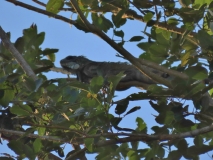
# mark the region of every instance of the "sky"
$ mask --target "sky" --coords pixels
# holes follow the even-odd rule
[[[11,41],[14,42],[18,37],[22,36],[23,29],[28,28],[34,23],[36,24],[39,32],[45,32],[45,39],[42,45],[42,49],[47,48],[56,48],[60,51],[56,53],[56,57],[55,66],[60,68],[60,60],[64,58],[69,55],[83,55],[90,59],[94,61],[112,61],[116,62],[124,60],[116,56],[117,52],[114,49],[101,39],[95,35],[90,33],[86,33],[77,29],[69,24],[29,10],[14,5],[4,0],[0,0],[0,26],[7,32],[11,32]],[[136,120],[135,122],[136,117],[142,117],[147,125],[149,133],[151,133],[150,128],[154,125],[160,125],[155,122],[153,115],[157,114],[151,107],[148,101],[139,101],[137,102],[131,102],[128,108],[129,109],[135,106],[141,106],[140,110],[134,113],[127,116],[122,121],[119,126],[122,127],[135,129],[137,126]],[[132,37],[137,35],[146,36],[141,32],[144,28],[144,24],[136,21],[128,20],[124,27],[120,28],[125,32],[124,40],[128,40]],[[137,43],[127,43],[123,46],[137,58],[143,51],[136,46]],[[118,100],[123,98],[127,96],[132,93],[136,93],[142,91],[136,88],[132,88],[127,91],[121,92],[116,92],[117,97],[113,100]],[[51,72],[46,76],[50,79],[62,77],[68,77],[65,75],[54,72]],[[2,146],[0,143],[0,153],[9,153],[13,154],[13,152],[9,151],[4,140]],[[67,17],[68,18],[72,18],[70,12],[60,12],[59,14]],[[27,2],[27,3],[40,8],[45,9],[29,0],[28,1],[24,0],[23,2]],[[212,159],[206,154],[202,156],[202,159]],[[107,34],[112,38],[112,29]],[[114,113],[114,105],[109,112]],[[145,147],[145,145],[141,143],[141,148]],[[48,2],[45,0],[41,1],[44,2]],[[118,37],[117,40],[121,40]]]

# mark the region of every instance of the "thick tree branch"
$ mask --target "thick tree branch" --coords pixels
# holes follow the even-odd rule
[[[71,24],[75,25],[77,23],[74,21],[59,15],[57,15],[53,13],[49,12],[45,10],[40,9],[36,7],[29,5],[25,3],[19,2],[21,1],[13,0],[5,0],[7,1],[14,4],[15,5],[17,5],[30,10],[40,13],[44,15],[46,15],[50,17],[55,17],[53,18],[58,19],[68,23]]]
[[[73,7],[79,15],[82,21],[89,30],[93,33],[100,37],[111,46],[116,50],[123,56],[138,68],[143,74],[157,82],[161,83],[170,88],[172,88],[172,84],[168,81],[161,77],[149,71],[147,71],[147,67],[144,66],[140,64],[139,60],[133,56],[126,50],[122,47],[118,45],[105,34],[99,29],[97,28],[93,25],[89,23],[89,22],[83,14],[77,4],[76,0],[70,0],[71,3]]]
[[[32,138],[38,138],[42,140],[52,141],[54,142],[65,143],[69,143],[69,140],[67,139],[57,138],[53,136],[41,136],[34,134],[29,133],[29,134],[26,135],[26,133],[21,131],[17,131],[5,129],[0,128],[0,133],[3,133],[9,135],[13,135],[24,136]]]
[[[0,37],[4,45],[11,53],[15,58],[16,60],[22,68],[25,73],[30,77],[35,80],[37,79],[37,77],[31,68],[22,56],[15,47],[10,41],[3,29],[2,29],[0,25]]]
[[[72,20],[66,18],[62,16],[56,15],[47,11],[37,8],[15,0],[5,0],[7,1],[14,4],[30,10],[46,15],[61,20],[70,24],[76,25],[76,22]],[[152,62],[149,62],[145,60],[141,60],[140,58],[140,63],[144,65],[158,70],[169,74],[170,75],[176,76],[182,79],[188,79],[189,77],[185,74],[172,70],[170,70],[164,67],[159,65]],[[102,38],[104,40],[115,49],[120,53],[124,52],[128,52],[120,47],[113,41],[103,33],[100,31],[97,32],[97,28],[96,28],[88,22],[88,23],[83,21],[87,26],[88,28],[90,25],[91,32]],[[132,10],[128,10],[125,14],[123,18],[130,18],[141,19],[141,18],[136,12]],[[166,30],[170,31],[166,25],[162,23]],[[135,57],[131,57],[131,61],[134,61]],[[161,81],[163,82],[166,80],[162,78]],[[160,83],[158,75],[156,78],[157,78]],[[178,34],[182,34],[184,31],[182,30],[182,32]],[[161,26],[160,23],[158,23],[159,27]],[[98,10],[97,12],[101,12],[101,9],[100,11]],[[83,18],[84,16],[80,17]],[[127,54],[125,53],[124,53],[125,55]],[[130,59],[128,58],[127,58],[128,60]],[[138,65],[140,65],[139,62]],[[79,10],[81,13],[80,9]],[[126,53],[129,54],[131,53]],[[154,74],[153,76],[155,76]],[[168,85],[170,85],[169,83]],[[84,19],[85,21],[85,18]]]
[[[43,10],[40,9],[26,4],[16,0],[5,0],[7,1],[14,4],[30,10],[32,10],[36,12],[44,14],[64,21],[67,22],[67,19],[62,16],[59,16],[47,11]],[[175,27],[177,26],[172,26],[167,24],[164,22],[159,22],[156,24],[154,24],[155,27],[175,33],[183,35],[185,31],[186,30],[184,30],[180,28]],[[122,18],[132,18],[134,19],[145,23],[143,19],[143,16],[136,14],[138,13],[133,10],[129,9],[123,14]],[[107,12],[111,12],[115,14],[117,14],[122,8],[117,7],[117,9],[111,10],[110,11],[108,7],[107,9],[103,7],[99,7],[92,10],[86,10],[92,13]],[[45,4],[39,1],[35,0],[33,0],[34,2],[39,4],[43,6],[45,6]],[[187,36],[191,37],[195,37],[193,36],[197,33],[192,32]],[[69,8],[67,9],[63,9],[66,10],[70,10],[70,11],[75,12],[72,8],[71,10]]]
[[[78,139],[94,138],[101,137],[107,137],[122,136],[126,136],[128,137],[120,138],[115,138],[117,139],[99,141],[99,142],[94,145],[97,147],[101,147],[114,144],[130,142],[137,141],[143,141],[148,142],[157,140],[158,141],[163,142],[161,141],[166,141],[184,138],[190,138],[206,133],[213,131],[213,125],[212,125],[191,131],[178,134],[174,134],[168,135],[170,134],[151,135],[138,133],[131,134],[133,133],[106,133],[94,135],[84,135],[86,136],[79,138],[75,138]],[[78,144],[79,141],[77,140],[72,140],[71,143],[69,139],[57,138],[53,136],[41,136],[34,134],[26,134],[25,132],[9,130],[5,129],[0,129],[0,132],[5,134],[9,134],[21,136],[25,136],[33,138],[38,138],[44,140],[57,142],[61,143],[65,143]]]

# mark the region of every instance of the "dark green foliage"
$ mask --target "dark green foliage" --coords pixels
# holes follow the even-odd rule
[[[17,159],[35,159],[38,155],[40,159],[49,159],[50,152],[55,151],[59,157],[70,157],[81,151],[83,151],[72,159],[81,159],[85,154],[97,153],[96,160],[121,159],[135,160],[140,159],[150,160],[160,159],[171,160],[182,159],[199,159],[199,156],[213,150],[213,131],[208,131],[200,135],[203,128],[212,125],[213,109],[210,99],[212,94],[213,44],[212,29],[210,25],[212,18],[211,12],[213,7],[213,1],[185,0],[178,1],[170,0],[154,1],[134,0],[130,4],[128,0],[78,0],[77,2],[82,13],[95,28],[101,32],[107,33],[112,40],[118,44],[119,49],[130,43],[136,44],[142,52],[139,58],[159,64],[169,69],[178,71],[188,75],[189,79],[184,79],[173,76],[167,79],[173,86],[169,88],[153,82],[148,86],[146,92],[133,93],[118,101],[114,102],[115,92],[125,73],[120,71],[105,77],[101,70],[91,68],[93,76],[89,77],[89,84],[60,78],[50,80],[46,77],[55,60],[55,54],[59,50],[52,48],[41,49],[41,46],[45,39],[45,32],[38,33],[37,26],[34,24],[23,30],[23,36],[17,38],[14,45],[39,78],[35,81],[28,77],[9,51],[4,46],[2,42],[0,45],[0,104],[2,109],[0,116],[0,129],[8,129],[14,131],[21,131],[24,135],[19,135],[2,132],[0,137],[9,141],[8,146],[18,155]],[[136,127],[128,128],[120,122],[136,113],[141,112],[146,113],[146,107],[151,107],[156,111],[148,116],[157,123],[152,125],[146,123],[142,116],[135,117]],[[46,10],[55,14],[59,13],[65,4],[69,11],[76,12],[70,2],[66,2],[62,0],[49,0],[46,6]],[[134,28],[133,24],[126,32],[125,27],[134,20],[146,23],[146,27],[141,29],[142,33],[126,37]],[[73,25],[80,30],[97,34],[96,30],[91,31],[79,16],[74,16]],[[64,143],[79,144],[85,147],[85,151],[80,148],[71,151],[65,156],[64,149]],[[141,105],[130,107],[131,101],[141,101]],[[14,159],[6,154],[2,154],[0,159]],[[142,100],[149,100],[149,106],[143,106]],[[115,106],[115,114],[108,111]],[[192,143],[187,142],[189,136],[193,139]],[[174,137],[183,133],[188,136]],[[43,137],[32,137],[32,133]],[[141,147],[140,143],[146,143],[145,147]],[[192,135],[198,128],[200,132]],[[210,96],[204,96],[209,91]],[[188,105],[187,100],[193,102]],[[78,80],[82,78],[77,74]]]

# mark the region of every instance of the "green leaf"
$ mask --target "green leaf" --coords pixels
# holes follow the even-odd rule
[[[45,36],[45,32],[42,32],[38,34],[34,40],[34,45],[39,46],[44,42]]]
[[[122,30],[116,31],[117,30],[113,30],[114,34],[117,36],[122,38],[122,40],[124,36],[124,32]]]
[[[37,26],[36,25],[32,25],[30,28],[26,29],[23,30],[23,33],[25,42],[30,42],[28,41],[32,39],[32,37],[36,37],[37,35]]]
[[[154,85],[150,85],[148,88],[148,93],[149,91],[150,95],[162,95],[164,92],[165,94],[164,90],[162,86]]]
[[[171,34],[171,32],[166,30],[164,30],[161,32],[163,36],[166,40],[170,40]]]
[[[167,127],[163,126],[164,127],[154,126],[151,128],[155,133],[156,134],[169,134],[169,129],[168,131]]]
[[[212,46],[213,42],[213,37],[207,33],[207,32],[203,30],[199,30],[197,36],[199,43],[202,48],[203,49],[207,49]]]
[[[168,159],[181,159],[182,155],[178,150],[174,150],[170,152],[169,151]]]
[[[64,152],[62,148],[60,146],[57,150],[58,154],[60,157],[64,157]]]
[[[6,82],[4,81],[7,80],[8,76],[5,76],[0,78],[0,83]]]
[[[165,124],[170,125],[171,125],[172,121],[176,118],[174,118],[174,113],[171,111],[167,111],[165,117],[166,115],[165,120]]]
[[[19,140],[15,141],[14,139],[13,141],[11,141],[7,144],[10,149],[14,151],[17,155],[19,155],[23,154],[23,148],[24,150],[23,145],[23,143]]]
[[[126,11],[126,9],[123,9],[119,11],[116,15],[112,14],[112,20],[114,24],[116,27],[117,28],[118,28],[125,24],[126,23],[126,19],[122,18],[123,15]]]
[[[200,147],[202,147],[204,142],[202,137],[199,135],[198,135],[194,138],[194,142],[195,146]]]
[[[58,49],[53,49],[45,48],[47,49],[43,50],[41,54],[45,55],[54,54],[52,53],[56,53],[60,50]]]
[[[179,152],[183,154],[183,153],[187,152],[188,145],[185,139],[181,139],[181,141],[180,139],[176,146],[177,147]]]
[[[80,0],[80,2],[84,5],[91,5],[92,4],[94,0]]]
[[[117,148],[117,152],[121,153],[122,156],[125,157],[127,156],[128,144],[129,143],[122,143],[118,149]]]
[[[167,24],[170,25],[178,25],[179,23],[177,19],[175,18],[170,18],[167,20]]]
[[[14,107],[10,108],[10,112],[18,116],[28,116],[32,114],[33,112],[30,106],[26,105],[21,105],[23,106],[12,106]]]
[[[37,138],[33,143],[33,148],[35,153],[37,153],[41,151],[42,147],[41,139],[39,139]]]
[[[117,127],[120,122],[121,122],[122,118],[118,117],[114,117],[110,119],[110,121],[113,127]]]
[[[16,41],[14,45],[19,52],[20,53],[22,54],[24,50],[25,42],[23,37],[19,37]]]
[[[163,147],[159,145],[159,144],[155,142],[153,145],[152,150],[153,148],[153,151],[158,157],[163,158],[165,154],[165,150],[162,148]]]
[[[126,99],[119,101],[116,106],[115,109],[115,113],[119,115],[125,112],[128,106],[129,102],[127,99]]]
[[[132,42],[136,41],[140,41],[145,38],[142,36],[134,36],[128,41]]]
[[[193,79],[200,80],[202,80],[208,77],[208,73],[207,69],[201,66],[193,66],[188,68],[183,72],[185,73],[190,77]]]
[[[107,101],[111,103],[112,97],[114,96],[114,92],[118,84],[124,75],[123,72],[121,72],[115,76],[112,76],[108,78],[108,82],[110,82],[110,92],[107,98]]]
[[[159,113],[165,112],[165,107],[164,109],[163,105],[152,103],[154,102],[150,100],[149,102],[150,104],[153,108],[154,109]],[[166,104],[165,103],[165,105],[166,105]]]
[[[188,62],[191,54],[191,51],[186,51],[181,58],[181,66],[185,66]]]
[[[0,105],[5,106],[3,107],[7,107],[9,105],[10,101],[12,101],[13,100],[15,95],[14,90],[10,89],[0,89],[0,99],[1,97],[0,101]]]
[[[144,120],[138,117],[136,119],[137,125],[138,127],[136,128],[140,131],[142,131],[147,128],[146,123],[143,121]]]
[[[155,118],[157,119],[155,119],[157,123],[162,124],[171,125],[174,120],[175,120],[174,115],[175,114],[171,111],[165,111],[167,112],[162,112]]]
[[[78,16],[76,21],[74,22],[76,22],[75,27],[80,30],[84,31],[86,33],[90,32],[90,31],[85,25],[82,21],[79,16]]]
[[[38,127],[38,135],[42,136],[45,135],[46,129],[47,128],[42,127]]]
[[[84,83],[79,82],[75,81],[77,82],[73,82],[69,84],[70,87],[81,90],[86,91],[88,91],[89,85]]]
[[[49,0],[46,6],[46,10],[53,13],[57,14],[64,5],[64,0]]]
[[[36,157],[35,152],[34,154],[33,150],[30,146],[26,145],[22,146],[25,148],[23,148],[24,152],[29,159],[35,159]]]
[[[205,4],[209,5],[212,1],[213,0],[195,0],[193,4],[194,5],[199,6],[203,6]]]
[[[97,76],[93,78],[92,79],[90,83],[90,86],[94,87],[96,87],[94,86],[99,87],[98,92],[101,86],[102,88],[102,86],[104,82],[104,78],[101,76]]]
[[[48,54],[47,57],[50,61],[55,62],[55,54],[53,52],[52,54]]]
[[[142,107],[138,106],[136,106],[134,107],[128,111],[125,115],[125,116],[134,112],[140,109]]]
[[[94,138],[86,138],[84,141],[86,147],[91,153],[93,150],[93,146]]]
[[[70,87],[65,87],[67,88],[64,88],[62,92],[61,92],[63,96],[64,99],[68,102],[72,104],[73,103],[76,101],[79,95],[79,91],[76,89],[74,89]]]
[[[205,84],[201,83],[197,84],[192,86],[194,87],[189,91],[188,90],[188,94],[185,96],[190,97],[196,93],[200,92],[204,87],[205,89]]]
[[[147,22],[151,20],[153,16],[153,13],[152,12],[148,12],[143,18],[145,22]]]
[[[156,44],[152,44],[149,49],[150,52],[153,56],[158,57],[166,58],[168,55],[166,51],[166,48],[161,45]]]
[[[34,91],[36,89],[36,85],[34,80],[32,78],[26,77],[24,78],[25,82],[24,83],[26,88],[30,91]]]
[[[91,14],[92,18],[93,24],[105,32],[106,32],[111,28],[113,28],[113,25],[111,21],[107,19],[102,15],[98,15],[97,13],[93,13]]]
[[[138,43],[137,46],[141,49],[145,51],[148,51],[149,48],[152,44],[148,42],[140,42],[142,43]]]
[[[137,150],[139,146],[139,141],[135,141],[137,142],[132,142],[130,143],[132,147],[132,149]]]

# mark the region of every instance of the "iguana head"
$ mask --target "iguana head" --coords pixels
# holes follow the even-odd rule
[[[83,56],[67,56],[67,57],[61,60],[60,63],[62,67],[66,70],[71,72],[75,72],[79,70],[86,64],[90,62],[91,62],[91,61]]]

